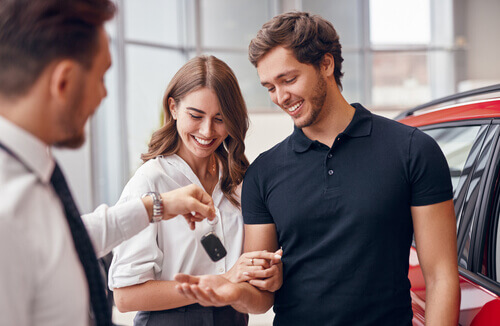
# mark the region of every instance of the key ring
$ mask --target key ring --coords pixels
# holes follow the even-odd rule
[[[211,226],[214,227],[218,222],[219,217],[220,213],[218,209],[219,208],[215,208],[216,213],[216,217],[212,220],[207,219],[207,223]]]

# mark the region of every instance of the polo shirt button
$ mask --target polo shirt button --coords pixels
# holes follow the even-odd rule
[[[330,176],[333,175],[334,171],[332,170],[328,170],[328,173]]]
[[[329,159],[333,157],[333,156],[330,152],[327,156]]]

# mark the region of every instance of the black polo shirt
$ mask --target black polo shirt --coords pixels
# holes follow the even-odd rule
[[[419,130],[373,114],[358,104],[352,104],[356,111],[350,124],[338,137],[331,148],[308,138],[297,127],[288,138],[262,154],[252,163],[245,176],[242,193],[242,207],[245,224],[276,224],[279,245],[284,249],[283,259],[284,279],[282,288],[275,295],[275,325],[411,325],[412,312],[408,278],[409,254],[413,231],[410,207],[433,204],[451,199],[453,195],[449,171],[444,155],[433,139]]]

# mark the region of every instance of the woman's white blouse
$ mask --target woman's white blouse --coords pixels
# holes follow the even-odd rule
[[[232,267],[242,253],[243,239],[243,221],[240,209],[231,204],[221,191],[219,181],[214,190],[212,196],[215,206],[219,210],[220,216],[218,223],[214,227],[217,235],[227,250],[226,257],[216,262],[212,261],[200,243],[202,236],[211,231],[213,227],[208,224],[206,220],[197,223],[194,231],[190,229],[182,214],[169,220],[153,224],[132,238],[124,242],[114,250],[114,255],[109,274],[109,285],[110,289],[118,288],[143,283],[150,280],[173,280],[173,276],[177,273],[185,273],[193,275],[214,274],[223,274]],[[202,187],[199,180],[186,162],[176,155],[151,159],[141,166],[125,187],[118,203],[122,203],[139,197],[146,192],[155,191],[162,193],[192,184]]]

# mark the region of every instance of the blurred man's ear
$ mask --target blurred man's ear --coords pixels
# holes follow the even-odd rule
[[[74,60],[62,60],[55,64],[52,70],[51,75],[49,89],[50,95],[55,102],[61,102],[58,104],[64,104],[71,100],[71,96],[75,93],[76,88],[81,86],[80,80],[84,69]]]

